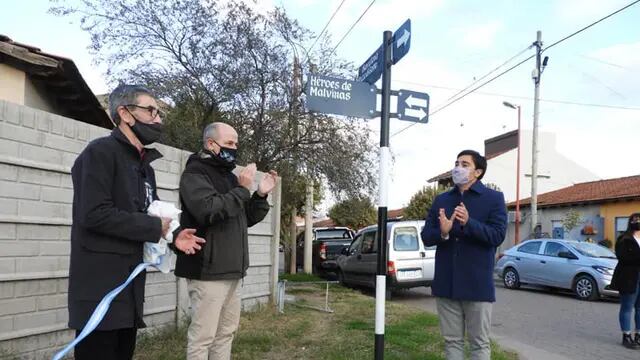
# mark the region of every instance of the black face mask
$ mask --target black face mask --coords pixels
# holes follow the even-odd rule
[[[217,156],[221,159],[231,164],[235,165],[236,163],[237,153],[237,149],[230,148],[226,147],[224,147],[219,144],[214,140],[211,141],[213,141],[219,146],[220,150]]]
[[[146,124],[141,122],[136,119],[136,122],[131,128],[134,133],[139,140],[143,145],[148,145],[158,141],[161,137],[163,130],[163,124],[159,123]]]
[[[629,229],[633,231],[639,231],[640,229],[640,222],[633,222],[629,224]]]

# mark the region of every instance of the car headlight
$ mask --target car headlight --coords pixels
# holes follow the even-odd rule
[[[613,275],[613,273],[614,269],[608,267],[602,266],[595,266],[595,265],[591,267],[593,268],[600,273],[606,275]]]

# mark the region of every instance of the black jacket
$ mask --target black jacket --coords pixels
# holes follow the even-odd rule
[[[633,294],[636,290],[639,278],[640,266],[640,247],[632,235],[624,235],[617,240],[615,248],[618,263],[615,268],[610,287],[619,291],[620,294]]]
[[[162,230],[161,219],[145,214],[150,201],[157,199],[155,176],[150,163],[162,155],[154,149],[145,149],[143,158],[117,127],[109,136],[93,140],[77,158],[71,171],[74,190],[71,238],[68,303],[70,328],[82,329],[102,297],[126,280],[130,273],[143,260],[143,242],[158,242]],[[143,310],[145,275],[144,271],[114,299],[104,319],[98,326],[97,330],[107,330],[145,326],[142,320]]]
[[[198,236],[207,239],[204,247],[194,255],[187,255],[177,250],[175,276],[201,280],[240,279],[244,277],[249,266],[248,235],[248,228],[261,221],[269,211],[269,205],[266,199],[261,197],[255,192],[252,197],[248,190],[238,184],[237,177],[231,172],[235,167],[207,151],[200,151],[189,158],[180,182],[180,199],[182,208],[181,221],[182,228],[195,228]]]

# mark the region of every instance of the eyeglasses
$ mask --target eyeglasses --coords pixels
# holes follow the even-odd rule
[[[134,104],[128,104],[123,106],[128,107],[133,107],[145,110],[148,112],[151,117],[151,119],[155,119],[158,115],[162,118],[165,118],[165,112],[155,107],[150,105],[145,107]]]

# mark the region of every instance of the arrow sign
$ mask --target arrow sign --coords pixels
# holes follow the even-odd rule
[[[411,41],[411,22],[408,18],[392,36],[393,46],[392,63],[395,64],[403,57],[408,53],[410,47]]]
[[[383,50],[382,45],[359,67],[357,81],[363,81],[372,85],[379,79],[382,74],[383,68]]]
[[[371,118],[375,116],[377,91],[376,93],[376,87],[364,82],[360,82],[314,74],[310,74],[307,81],[306,94],[306,105],[310,111],[332,114],[365,118]]]
[[[426,99],[422,99],[415,97],[411,94],[410,94],[405,101],[406,105],[413,108],[414,107],[428,108],[428,94]]]
[[[402,36],[397,40],[396,44],[396,48],[398,48],[402,46],[406,46],[410,39],[410,32],[406,29],[404,29],[403,32]]]
[[[421,93],[408,90],[398,90],[397,118],[401,120],[424,123],[428,123],[429,99],[429,95],[425,93]]]

